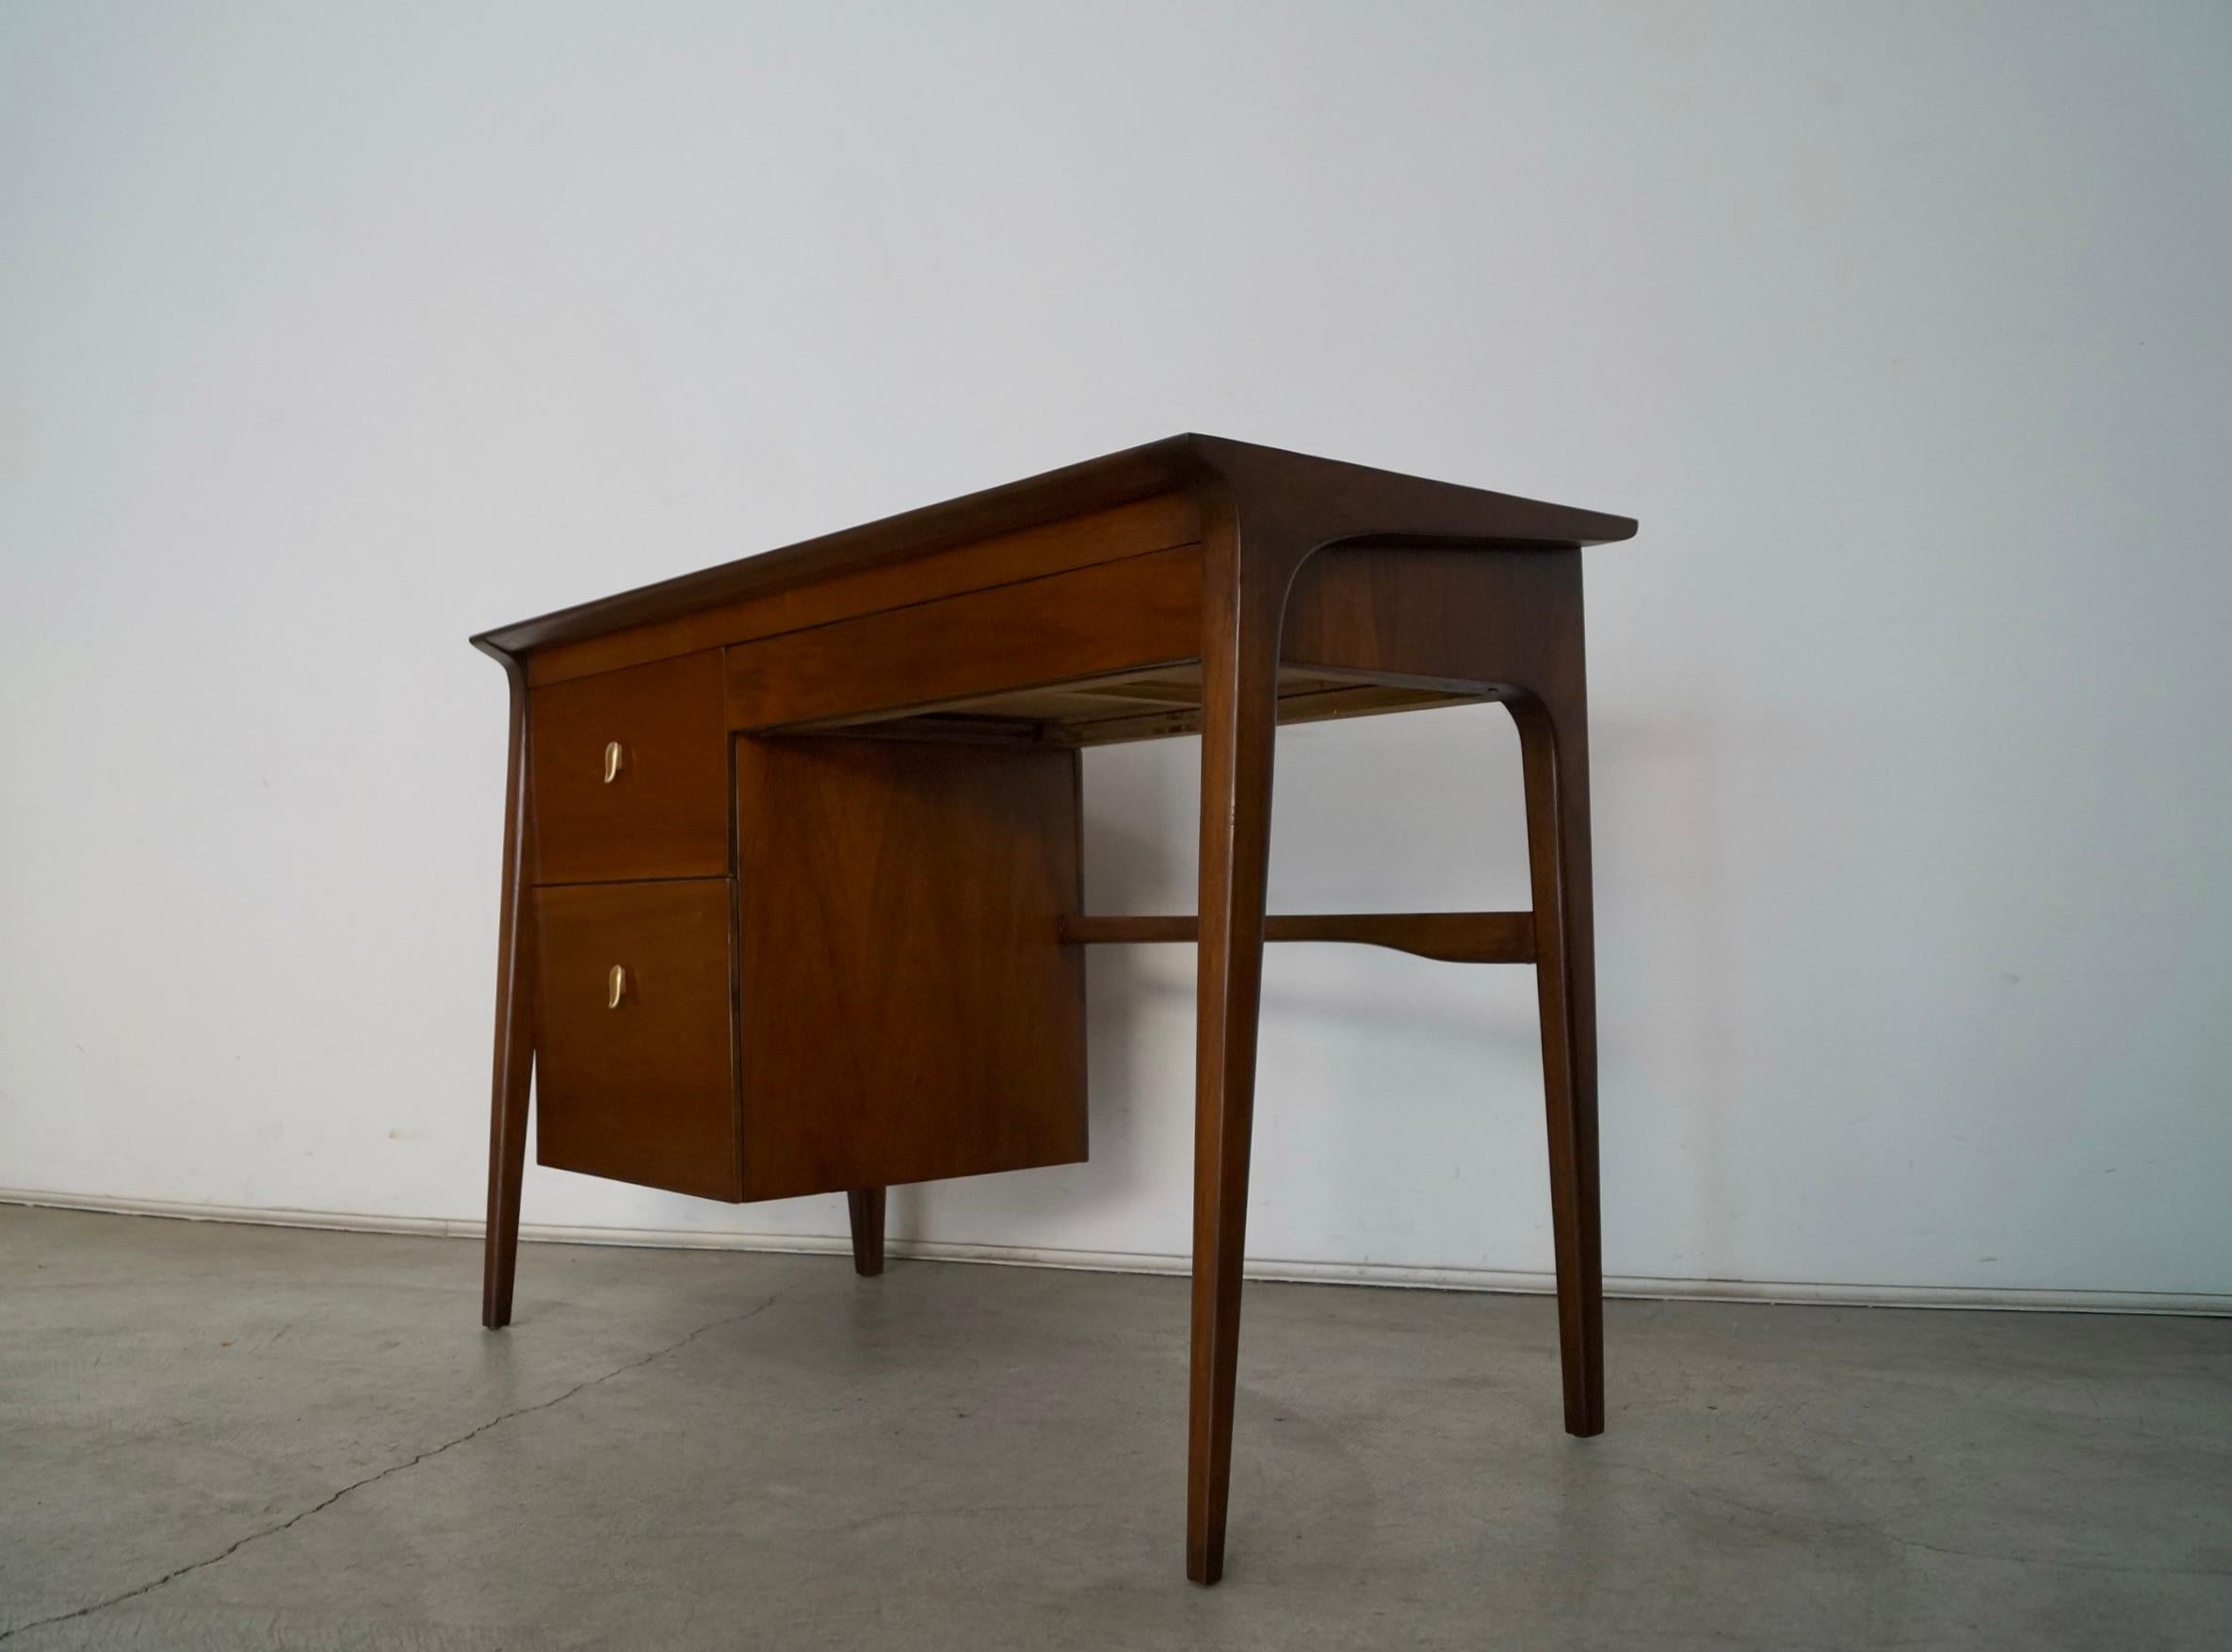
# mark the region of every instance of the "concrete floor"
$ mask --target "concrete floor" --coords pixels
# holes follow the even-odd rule
[[[809,1648],[1496,1647],[2142,1648],[2232,1646],[2232,1320],[1614,1303],[1609,1432],[1586,1443],[1560,1433],[1553,1312],[1545,1299],[1262,1284],[1249,1288],[1227,1581],[1206,1592],[1182,1579],[1185,1286],[1178,1280],[902,1262],[864,1282],[839,1258],[527,1246],[514,1328],[477,1329],[477,1244],[0,1208],[0,1643],[8,1647]]]

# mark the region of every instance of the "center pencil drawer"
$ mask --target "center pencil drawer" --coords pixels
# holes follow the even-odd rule
[[[534,805],[535,883],[556,884],[645,879],[725,876],[729,869],[728,737],[724,721],[722,660],[718,650],[537,688],[529,700],[530,773]]]
[[[534,894],[539,970],[535,1014],[538,1161],[546,1165],[718,1199],[739,1199],[741,1172],[735,1073],[731,882],[724,879],[545,887]]]

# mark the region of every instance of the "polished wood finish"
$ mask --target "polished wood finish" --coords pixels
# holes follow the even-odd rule
[[[1559,1301],[1565,1427],[1573,1435],[1593,1436],[1605,1428],[1596,1056],[1586,699],[1581,675],[1578,571],[1573,570],[1573,626],[1561,666],[1512,705],[1522,746],[1530,875],[1539,937],[1537,974]]]
[[[1340,673],[1479,698],[1510,699],[1521,686],[1563,671],[1560,652],[1579,613],[1578,556],[1568,548],[1512,547],[1483,558],[1406,546],[1336,545],[1311,557],[1296,578],[1282,644],[1288,670]]]
[[[1213,525],[1205,552],[1202,644],[1204,690],[1200,796],[1194,1243],[1190,1336],[1187,1565],[1189,1579],[1210,1585],[1221,1578],[1229,1491],[1269,852],[1280,633],[1286,591],[1303,552],[1300,542],[1272,533],[1261,543],[1245,540],[1239,518],[1227,509]]]
[[[1081,945],[1189,938],[1199,947],[1194,1236],[1186,1547],[1189,1576],[1214,1583],[1224,1563],[1262,956],[1267,940],[1350,940],[1466,962],[1535,962],[1542,1018],[1565,1421],[1575,1434],[1600,1431],[1604,1413],[1585,688],[1579,548],[1631,536],[1630,520],[1198,435],[1184,435],[499,629],[474,640],[512,673],[514,700],[493,1088],[485,1320],[508,1319],[528,1063],[542,1076],[543,1133],[587,1167],[748,1198],[845,1190],[860,1271],[880,1265],[886,1185],[1084,1156]],[[1529,913],[1266,916],[1274,733],[1281,723],[1488,701],[1508,705],[1521,733],[1533,907]],[[1186,733],[1202,737],[1198,916],[1085,916],[1077,898],[1077,748]],[[622,1061],[591,963],[633,940],[675,1027]],[[614,792],[592,766],[625,720],[645,753],[639,790]],[[627,904],[658,888],[691,915]],[[727,1005],[710,995],[733,944]],[[729,1075],[714,1053],[725,1013]]]
[[[558,883],[726,875],[730,866],[728,772],[722,722],[721,656],[717,650],[531,690],[532,772],[537,833],[536,883]],[[608,753],[617,745],[617,763],[607,780]]]
[[[1266,916],[1264,939],[1268,942],[1328,942],[1371,945],[1444,962],[1524,964],[1536,960],[1532,912],[1279,915]],[[1090,915],[1062,920],[1057,930],[1059,940],[1070,945],[1197,942],[1199,918],[1189,916]]]
[[[623,631],[551,647],[531,656],[529,681],[537,686],[700,650],[772,636],[1199,542],[1199,514],[1193,500],[1182,494],[1164,494],[1089,514],[933,551],[904,561],[862,567],[802,585],[796,584]],[[736,567],[757,570],[763,558]]]
[[[849,1190],[847,1193],[852,1258],[856,1273],[864,1277],[878,1276],[883,1271],[884,1252],[885,1188]]]
[[[1193,650],[1201,599],[1199,554],[1193,547],[1181,547],[803,630],[727,649],[728,724],[742,731],[813,726],[890,716],[895,708],[919,712],[995,693],[1187,659]]]
[[[1189,432],[509,625],[477,636],[474,643],[499,657],[553,655],[565,646],[868,571],[890,570],[963,545],[1072,521],[1128,504],[1175,495],[1205,513],[1224,502],[1253,514],[1263,507],[1313,511],[1322,543],[1355,535],[1438,538],[1477,550],[1528,544],[1577,546],[1627,539],[1637,526],[1631,519]]]
[[[739,1132],[734,1070],[731,884],[720,879],[546,887],[535,892],[539,982],[535,1033],[538,1055],[538,1161],[546,1165],[717,1199],[740,1197]],[[614,1004],[614,969],[622,971]]]
[[[1079,905],[1077,756],[1067,751],[770,737],[737,741],[741,1033],[745,1150],[743,1196],[752,1200],[1079,1161],[1087,1156],[1082,966],[1076,953],[1053,943],[1056,924]]]

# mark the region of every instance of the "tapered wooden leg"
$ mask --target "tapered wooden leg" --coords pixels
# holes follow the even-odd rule
[[[1532,694],[1512,705],[1522,745],[1533,900],[1566,1431],[1580,1437],[1599,1434],[1604,1427],[1602,1279],[1598,1177],[1598,1140],[1586,707],[1576,664],[1573,681],[1554,694]]]
[[[482,1319],[487,1329],[500,1328],[510,1322],[532,1063],[533,945],[527,873],[526,696],[524,676],[515,661],[504,660],[511,678],[511,708],[498,951],[491,1120],[488,1210],[485,1237]]]
[[[1229,1488],[1270,834],[1279,614],[1285,582],[1251,579],[1207,557],[1204,674],[1196,1081],[1197,1110],[1189,1444],[1188,1577],[1209,1585],[1221,1576]]]
[[[879,1276],[884,1268],[885,1188],[876,1187],[848,1191],[848,1200],[853,1260],[856,1273],[865,1277]]]

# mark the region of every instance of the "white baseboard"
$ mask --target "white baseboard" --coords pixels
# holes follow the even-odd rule
[[[1869,1285],[1607,1275],[1606,1294],[1625,1298],[1884,1307],[2004,1310],[2232,1317],[2232,1294]],[[126,1215],[355,1232],[478,1239],[485,1228],[481,1221],[433,1217],[402,1217],[230,1206],[0,1189],[0,1203]],[[1549,1294],[1555,1284],[1547,1272],[1250,1258],[1246,1277],[1272,1281],[1536,1294]],[[526,1241],[800,1254],[850,1254],[847,1238],[667,1229],[570,1226],[522,1223],[521,1237]],[[1190,1264],[1182,1255],[891,1239],[886,1244],[893,1257],[1144,1274],[1184,1274]]]

